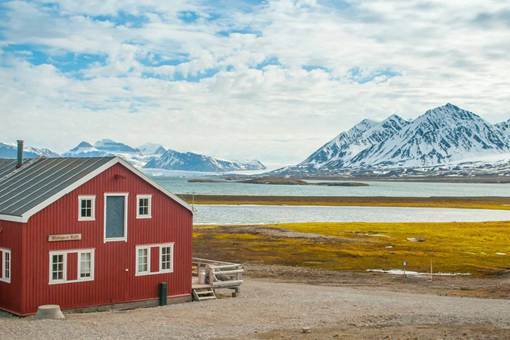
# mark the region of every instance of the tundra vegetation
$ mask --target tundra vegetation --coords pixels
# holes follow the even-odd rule
[[[257,226],[194,226],[194,252],[203,256],[212,256],[219,259],[239,261],[256,264],[271,264],[308,267],[320,269],[350,271],[366,271],[370,269],[402,269],[403,261],[407,261],[407,270],[429,273],[431,264],[434,272],[453,273],[469,273],[475,276],[493,275],[510,271],[510,222],[501,222],[469,223],[298,223]]]

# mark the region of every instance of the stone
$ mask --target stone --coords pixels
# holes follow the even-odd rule
[[[46,319],[61,320],[65,319],[65,317],[61,310],[59,305],[42,305],[38,307],[38,310],[35,317],[38,319]]]

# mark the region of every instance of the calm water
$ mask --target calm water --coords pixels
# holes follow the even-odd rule
[[[183,194],[245,195],[284,196],[401,196],[412,197],[447,196],[510,196],[510,184],[474,184],[452,183],[428,183],[406,182],[366,182],[370,186],[362,187],[341,187],[309,185],[305,186],[299,185],[271,185],[224,182],[220,183],[189,183],[187,177],[153,177],[156,181],[171,192]]]
[[[426,208],[378,207],[336,207],[314,206],[264,206],[248,205],[240,206],[218,205],[195,205],[194,224],[259,224],[297,222],[453,222],[458,221],[469,222],[510,220],[510,211],[502,211],[474,209]]]

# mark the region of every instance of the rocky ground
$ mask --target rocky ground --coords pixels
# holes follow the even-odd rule
[[[267,281],[289,283],[300,283],[312,285],[351,287],[420,294],[429,294],[441,296],[475,297],[482,298],[505,299],[510,300],[510,272],[479,276],[433,276],[431,280],[430,276],[394,275],[370,272],[335,271],[293,266],[253,264],[245,264],[244,266],[251,278],[260,279]]]
[[[303,283],[285,283],[267,279],[250,279],[243,284],[241,296],[235,298],[225,297],[218,300],[196,303],[187,303],[162,307],[131,310],[80,314],[68,314],[65,321],[21,319],[4,314],[0,316],[0,339],[86,339],[97,338],[116,339],[171,338],[194,339],[237,339],[242,338],[267,339],[380,338],[424,339],[433,338],[484,338],[505,339],[510,338],[510,300],[447,296],[424,292],[420,293],[397,291],[376,287],[357,287],[312,285]]]

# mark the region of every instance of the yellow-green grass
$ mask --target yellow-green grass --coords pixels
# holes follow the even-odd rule
[[[370,206],[415,207],[448,208],[483,209],[500,210],[510,210],[510,197],[308,197],[290,196],[286,197],[282,196],[240,196],[218,195],[203,195],[193,196],[181,195],[184,199],[191,203],[198,204],[215,204],[238,205],[242,204],[259,205],[309,205],[332,206]]]
[[[202,252],[207,250],[211,254],[229,260],[273,264],[292,265],[334,270],[365,271],[369,269],[401,269],[403,261],[408,261],[408,270],[428,272],[432,261],[433,272],[492,274],[510,270],[510,222],[487,222],[485,223],[300,223],[269,225],[255,227],[210,227],[195,226],[196,235],[194,239],[195,251]],[[296,237],[283,237],[269,233],[259,228],[270,229],[280,229],[302,233],[322,235],[326,238],[311,238],[301,234]]]

